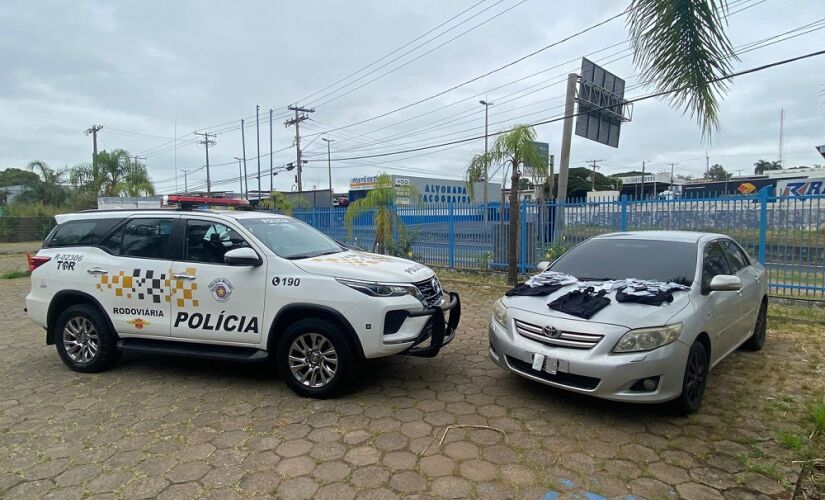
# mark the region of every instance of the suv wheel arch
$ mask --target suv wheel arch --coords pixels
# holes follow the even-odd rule
[[[47,316],[47,345],[53,345],[55,341],[55,336],[54,327],[58,317],[67,308],[73,305],[87,303],[97,308],[105,319],[110,330],[117,335],[110,317],[97,299],[87,293],[75,290],[64,290],[57,293],[52,299],[49,305]]]
[[[276,315],[269,330],[266,346],[268,352],[272,353],[277,345],[280,337],[293,322],[309,317],[313,317],[329,321],[342,327],[354,350],[361,359],[366,358],[359,338],[349,321],[338,311],[329,307],[308,303],[294,303],[281,308]]]

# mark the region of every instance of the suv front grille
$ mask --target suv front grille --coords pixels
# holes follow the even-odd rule
[[[550,333],[546,332],[543,327],[515,319],[515,325],[517,333],[522,336],[542,343],[556,347],[588,350],[594,347],[603,337],[602,335],[561,331],[555,329]]]
[[[434,306],[442,300],[443,290],[440,282],[437,277],[433,276],[432,278],[414,284],[423,297],[425,302],[428,307]]]

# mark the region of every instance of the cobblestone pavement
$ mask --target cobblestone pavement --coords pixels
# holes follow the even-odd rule
[[[823,342],[811,332],[790,334],[770,330],[767,348],[761,353],[737,353],[713,371],[703,411],[689,418],[672,417],[657,407],[612,404],[547,388],[505,373],[487,360],[486,319],[499,290],[481,286],[454,286],[464,297],[464,318],[458,339],[433,360],[394,358],[371,362],[352,391],[337,400],[317,401],[295,397],[268,367],[165,358],[130,356],[104,374],[86,375],[69,372],[22,312],[28,279],[0,282],[0,307],[4,312],[0,337],[0,489],[8,498],[155,497],[165,498],[306,497],[337,500],[403,497],[558,498],[642,497],[655,498],[756,498],[790,496],[798,469],[791,454],[776,441],[776,431],[807,432],[794,416],[821,386]],[[439,446],[445,427],[456,424],[487,425],[499,430],[452,428]]]

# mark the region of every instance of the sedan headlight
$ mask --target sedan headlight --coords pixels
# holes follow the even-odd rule
[[[493,317],[496,321],[502,325],[506,325],[506,320],[507,308],[504,304],[502,299],[498,299],[494,304],[493,309]]]
[[[351,288],[361,292],[367,295],[378,297],[394,297],[407,295],[411,295],[421,301],[423,298],[418,288],[411,284],[406,284],[384,283],[336,278],[338,282]]]
[[[675,324],[659,327],[637,329],[628,331],[619,341],[614,348],[612,352],[619,353],[649,351],[671,343],[678,339],[682,331],[683,326],[681,322]]]

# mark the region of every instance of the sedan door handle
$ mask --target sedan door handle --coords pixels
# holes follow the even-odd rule
[[[192,280],[196,279],[196,276],[184,273],[180,274],[172,274],[173,278],[177,279],[186,280]]]
[[[87,273],[94,275],[104,274],[108,274],[109,271],[105,269],[99,268],[90,268],[92,269],[87,269]]]

